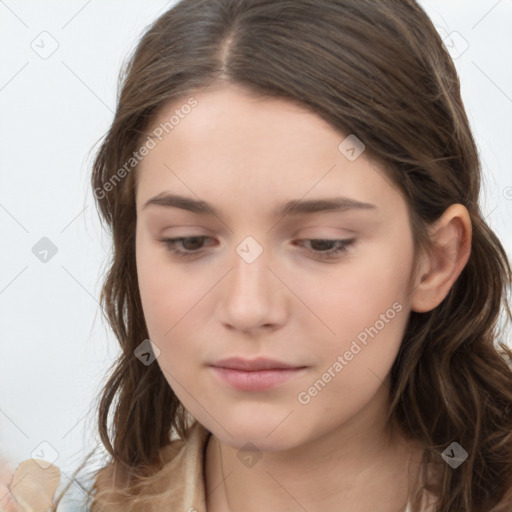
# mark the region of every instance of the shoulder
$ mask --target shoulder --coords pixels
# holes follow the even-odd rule
[[[115,484],[117,480],[114,466],[111,464],[100,469],[97,474],[94,486],[96,494],[93,504],[91,508],[92,512],[107,509],[112,512],[123,511],[134,511],[181,510],[186,511],[194,509],[198,512],[205,512],[204,477],[204,455],[210,434],[199,422],[195,421],[188,430],[185,439],[176,439],[162,448],[159,454],[159,469],[145,477],[139,479],[133,487],[133,493],[129,495],[119,484]]]

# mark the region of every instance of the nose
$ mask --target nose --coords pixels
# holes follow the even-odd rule
[[[264,251],[254,259],[245,257],[243,252],[236,252],[233,258],[233,264],[218,290],[219,294],[216,313],[218,320],[228,328],[248,332],[262,330],[274,330],[284,323],[287,306],[287,289],[276,275],[276,270],[272,268],[272,264],[267,256],[268,252]]]

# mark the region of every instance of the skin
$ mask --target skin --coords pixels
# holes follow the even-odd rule
[[[172,389],[189,412],[213,434],[206,450],[205,475],[208,511],[369,511],[394,512],[404,509],[412,482],[416,477],[422,447],[384,425],[384,416],[389,407],[389,372],[398,352],[410,311],[426,312],[439,305],[469,259],[471,226],[468,211],[461,205],[451,205],[431,230],[439,245],[430,255],[421,254],[417,273],[413,275],[413,241],[406,201],[380,167],[364,152],[351,162],[337,148],[346,137],[308,109],[284,100],[256,97],[237,86],[221,84],[194,95],[199,104],[142,160],[137,170],[136,204],[137,208],[136,247],[137,269],[144,314],[150,338],[161,351],[157,361]],[[254,392],[235,390],[220,380],[206,364],[234,355],[251,358],[262,355],[307,368],[302,375],[268,391]],[[362,349],[307,404],[299,403],[298,394],[308,390],[366,328],[373,325],[395,302],[402,307]],[[271,210],[289,199],[314,199],[343,196],[375,205],[375,209],[274,217]],[[198,214],[172,207],[155,206],[143,207],[146,201],[165,191],[209,202],[220,212],[219,216]],[[167,250],[159,238],[209,236],[203,243],[180,245],[180,249],[198,252],[191,260],[181,260]],[[321,261],[317,253],[334,248],[311,244],[310,239],[349,240],[357,239],[346,253]],[[235,250],[247,236],[253,237],[264,251],[250,265]],[[254,466],[248,468],[236,454],[249,441],[261,456]],[[165,120],[189,98],[162,107],[154,126]]]

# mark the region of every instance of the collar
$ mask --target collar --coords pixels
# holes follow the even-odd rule
[[[196,420],[189,428],[186,440],[178,439],[173,441],[162,450],[162,457],[167,461],[160,471],[161,477],[157,480],[164,486],[157,491],[169,491],[165,505],[168,510],[179,510],[185,512],[206,512],[205,489],[205,478],[204,474],[206,449],[211,433]]]

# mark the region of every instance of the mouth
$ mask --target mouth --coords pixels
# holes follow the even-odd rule
[[[228,358],[209,365],[215,375],[224,383],[238,390],[245,391],[265,391],[286,383],[293,379],[305,373],[307,367],[295,365],[265,358],[250,360],[239,358]]]

